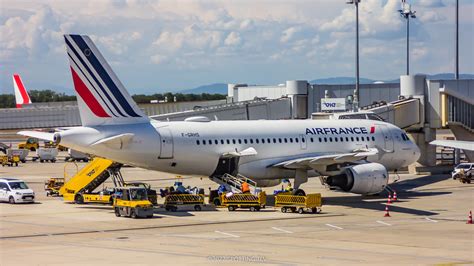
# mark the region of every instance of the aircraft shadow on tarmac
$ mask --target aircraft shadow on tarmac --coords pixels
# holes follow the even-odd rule
[[[453,192],[445,191],[413,191],[413,189],[443,181],[449,179],[450,175],[432,175],[430,176],[423,176],[413,179],[405,180],[391,184],[390,187],[397,192],[398,202],[404,202],[417,199],[418,198],[450,194]],[[383,211],[387,202],[387,197],[388,193],[385,191],[379,195],[369,196],[352,196],[330,197],[324,198],[323,205],[334,205],[373,210],[378,210]],[[394,212],[424,216],[438,215],[440,213],[397,206],[396,203],[390,205],[389,209]]]

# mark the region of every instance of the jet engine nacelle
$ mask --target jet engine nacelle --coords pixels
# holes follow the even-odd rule
[[[388,173],[386,169],[382,164],[376,163],[366,163],[368,164],[363,164],[351,166],[345,168],[343,173],[339,175],[334,176],[330,176],[326,179],[326,183],[331,186],[336,186],[347,192],[350,192],[358,194],[375,194],[380,192],[384,190],[388,183],[389,178]]]
[[[258,187],[272,187],[277,185],[281,183],[281,179],[264,179],[260,180],[254,180],[257,184]]]

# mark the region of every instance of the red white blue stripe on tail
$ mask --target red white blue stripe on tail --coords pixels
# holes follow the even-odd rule
[[[72,76],[75,89],[78,95],[89,110],[91,114],[97,118],[102,118],[106,120],[93,120],[81,111],[81,119],[88,124],[114,124],[112,121],[116,123],[125,122],[130,122],[130,118],[138,118],[145,117],[101,54],[88,36],[76,35],[65,35],[65,40],[70,63]]]

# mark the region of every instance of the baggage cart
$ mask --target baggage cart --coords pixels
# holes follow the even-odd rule
[[[3,167],[4,166],[14,166],[12,165],[18,166],[20,160],[19,156],[15,156],[1,155],[0,157],[0,161]]]
[[[202,194],[170,194],[166,196],[165,197],[164,208],[168,211],[177,211],[178,207],[179,206],[194,205],[194,210],[199,211],[201,211],[202,207],[201,207],[204,203],[204,195]]]
[[[41,163],[49,161],[53,163],[56,162],[56,157],[58,154],[58,149],[56,148],[38,148],[36,151],[36,155],[37,156],[33,157],[33,161],[39,160]]]
[[[20,161],[25,164],[26,160],[27,155],[28,157],[29,151],[28,149],[11,149],[11,148],[6,150],[6,155],[11,156],[18,156]]]
[[[305,196],[288,195],[282,194],[277,194],[275,197],[275,207],[281,207],[281,211],[284,213],[295,212],[302,214],[306,212],[319,213],[321,210],[322,204],[321,193],[315,193],[313,194],[309,194]]]
[[[227,207],[229,211],[234,211],[238,208],[243,208],[250,209],[250,211],[260,211],[261,208],[265,208],[266,202],[266,194],[263,190],[258,196],[248,193],[238,193],[230,195],[226,194],[221,194],[221,205]]]

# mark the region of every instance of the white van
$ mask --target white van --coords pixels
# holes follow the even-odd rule
[[[12,178],[0,178],[0,201],[7,202],[12,204],[19,203],[34,203],[35,195],[34,191],[28,187],[24,181],[18,179]]]

